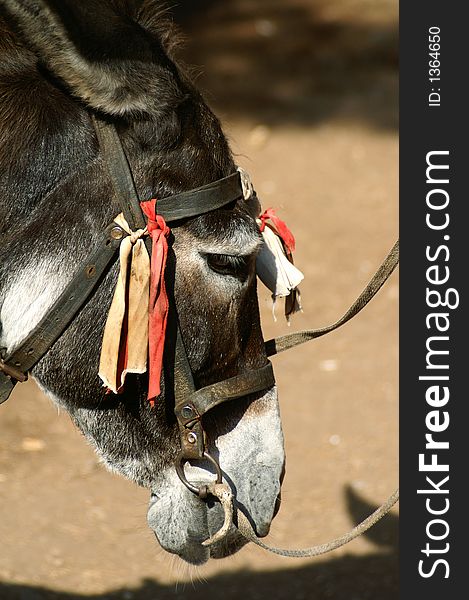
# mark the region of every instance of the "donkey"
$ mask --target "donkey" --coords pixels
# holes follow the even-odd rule
[[[219,122],[175,59],[175,33],[154,0],[0,0],[0,350],[7,353],[17,346],[44,316],[71,278],[104,227],[120,212],[91,121],[92,113],[115,124],[130,164],[140,198],[162,198],[218,180],[237,170]],[[177,425],[172,411],[171,366],[166,365],[161,378],[161,393],[152,409],[147,400],[147,376],[129,374],[122,395],[107,394],[97,376],[101,341],[118,270],[115,264],[74,321],[31,372],[41,389],[68,413],[109,469],[150,490],[148,522],[162,548],[193,564],[230,555],[240,549],[246,542],[232,525],[225,539],[208,548],[201,543],[223,523],[221,504],[200,499],[182,485],[172,467],[179,448]],[[189,362],[198,388],[264,365],[266,360],[256,294],[255,258],[262,241],[254,218],[239,201],[227,207],[187,220],[171,237],[167,285],[171,287]],[[204,417],[204,427],[226,478],[260,537],[266,535],[277,510],[284,465],[284,452],[276,386],[218,407]],[[185,466],[192,480],[207,481],[213,475],[195,464]]]

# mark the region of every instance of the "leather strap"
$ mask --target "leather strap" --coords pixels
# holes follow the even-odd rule
[[[204,214],[227,205],[243,197],[243,190],[239,171],[228,176],[200,187],[174,195],[158,199],[157,206],[157,211],[168,223]],[[132,229],[145,228],[145,222],[139,204],[139,198],[127,159],[120,139],[114,126],[93,116],[93,122],[103,156],[108,167],[116,194],[125,217]]]
[[[241,185],[240,174],[236,172],[228,176],[206,185],[183,193],[159,199],[157,204],[158,213],[162,215],[167,222],[171,222],[204,214],[223,207],[243,197],[243,193]]]
[[[180,360],[186,354],[176,347],[175,370],[175,414],[179,423],[182,452],[180,458],[188,459],[203,458],[205,451],[205,445],[204,434],[201,421],[202,416],[216,406],[224,402],[228,401],[271,388],[275,383],[273,368],[270,362],[258,369],[250,370],[233,377],[196,390],[187,385],[192,379],[192,374]]]
[[[216,406],[224,402],[262,391],[270,388],[275,385],[275,379],[272,365],[269,360],[266,365],[260,368],[244,372],[238,375],[213,384],[200,389],[194,392],[191,397],[191,401],[201,415],[207,412]]]
[[[0,362],[0,404],[7,400],[17,381],[25,381],[27,377],[27,372],[35,366],[67,328],[76,316],[100,281],[101,277],[115,260],[120,242],[126,233],[113,221],[105,230],[93,251],[80,265],[76,274],[40,322],[17,348]]]
[[[146,223],[140,207],[140,199],[134,182],[129,164],[121,143],[120,139],[114,126],[92,115],[92,120],[99,143],[102,156],[109,172],[114,189],[121,209],[127,222],[132,230],[141,229],[145,229]]]
[[[174,372],[175,415],[178,422],[181,448],[181,458],[188,459],[199,459],[203,457],[205,450],[205,436],[201,421],[201,415],[190,400],[196,389],[191,368],[187,356],[175,309],[173,312],[173,317],[176,321],[176,339],[173,374]],[[172,305],[174,309],[174,301]]]
[[[360,312],[370,301],[376,294],[387,280],[395,269],[399,262],[399,239],[395,244],[373,277],[357,299],[343,316],[337,321],[331,325],[321,328],[306,330],[289,334],[268,340],[265,344],[267,356],[272,356],[291,348],[322,336],[339,328]]]

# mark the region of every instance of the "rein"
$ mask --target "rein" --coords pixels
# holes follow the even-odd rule
[[[170,313],[175,321],[174,385],[175,413],[179,428],[181,449],[174,466],[183,485],[203,499],[210,495],[217,497],[224,508],[225,522],[222,528],[202,545],[210,545],[223,538],[233,523],[233,506],[236,502],[228,485],[222,482],[222,473],[218,461],[207,451],[208,441],[202,423],[202,415],[221,403],[269,389],[276,383],[270,360],[261,368],[251,370],[196,390],[173,300],[170,300]],[[21,344],[6,356],[0,355],[0,404],[8,399],[16,383],[26,381],[28,372],[37,364],[64,332],[86,303],[106,272],[115,261],[120,243],[129,233],[114,221],[105,228],[91,253],[79,266],[73,278],[47,313]],[[158,200],[157,211],[175,229],[183,220],[215,210],[241,199],[247,204],[257,202],[255,194],[247,197],[245,176],[238,171],[227,177],[198,188]],[[93,116],[92,119],[103,159],[107,167],[121,211],[131,230],[145,229],[146,223],[128,161],[115,127]],[[370,282],[350,308],[338,321],[326,327],[298,332],[272,339],[265,343],[267,357],[271,356],[326,334],[340,327],[361,311],[391,275],[399,261],[399,245],[397,241],[389,254]],[[238,530],[245,537],[263,548],[282,555],[299,557],[316,556],[347,543],[368,529],[394,505],[398,498],[397,490],[382,506],[349,533],[329,543],[304,550],[284,550],[269,547],[258,539],[247,518],[241,510],[237,510]],[[184,472],[184,463],[189,460],[208,460],[214,468],[217,481],[197,486],[188,481]],[[145,244],[150,256],[152,249],[151,238],[146,237]]]
[[[393,272],[398,264],[399,260],[399,239],[393,247],[375,274],[352,305],[341,318],[334,323],[326,327],[296,332],[269,340],[265,343],[267,355],[271,356],[320,337],[339,328],[360,312],[370,301],[381,288]],[[327,553],[344,545],[363,534],[389,512],[399,499],[399,488],[397,488],[382,505],[350,531],[326,543],[303,549],[284,549],[271,546],[262,542],[256,534],[248,518],[239,506],[237,511],[238,529],[245,538],[267,551],[279,555],[292,558],[306,558],[315,557]]]
[[[349,532],[326,543],[303,549],[284,549],[271,546],[261,541],[256,535],[248,519],[244,513],[238,510],[238,529],[245,538],[267,551],[279,555],[292,558],[306,558],[315,557],[329,552],[347,544],[364,533],[374,525],[389,512],[399,499],[399,490],[397,489],[381,506]]]
[[[341,318],[331,325],[324,327],[296,332],[268,340],[265,344],[267,356],[272,356],[314,339],[318,338],[339,328],[359,313],[370,301],[381,288],[394,271],[399,262],[399,240],[397,240],[393,247],[375,274],[353,304]]]

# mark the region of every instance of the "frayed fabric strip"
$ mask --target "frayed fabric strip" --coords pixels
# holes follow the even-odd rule
[[[170,233],[170,229],[162,216],[156,213],[156,199],[139,203],[148,220],[147,225],[148,232],[152,240],[150,287],[148,314],[149,342],[149,373],[148,398],[152,406],[156,397],[160,395],[160,384],[168,314],[169,310],[169,302],[166,290],[164,276],[168,251],[168,243],[167,239]]]
[[[260,279],[271,292],[273,301],[273,314],[275,320],[275,305],[278,298],[285,298],[285,315],[288,322],[290,315],[301,310],[300,297],[298,287],[304,277],[303,273],[293,264],[291,250],[294,245],[294,238],[284,223],[276,217],[276,224],[281,223],[282,234],[286,229],[288,233],[288,239],[286,243],[278,231],[278,226],[273,227],[266,222],[266,218],[271,218],[271,214],[265,217],[257,220],[264,242],[258,254],[256,261],[256,271]]]
[[[99,368],[99,376],[110,392],[117,394],[123,387],[127,373],[145,374],[147,367],[148,343],[148,308],[150,284],[150,260],[142,238],[149,233],[145,229],[132,232],[122,213],[115,218],[116,224],[128,234],[122,240],[120,246],[120,269],[113,298],[104,331]]]
[[[160,395],[160,385],[169,303],[166,291],[164,278],[168,249],[167,239],[170,230],[162,216],[156,213],[156,199],[140,203],[141,207],[148,220],[146,228],[132,232],[122,213],[115,220],[116,224],[128,234],[122,240],[120,246],[120,271],[104,332],[100,359],[99,376],[110,392],[117,394],[122,390],[127,373],[142,374],[149,370],[148,398],[152,406],[156,397]],[[152,240],[152,254],[150,259],[142,238],[149,235]]]

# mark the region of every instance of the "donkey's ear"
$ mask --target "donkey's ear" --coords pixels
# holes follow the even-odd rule
[[[36,53],[46,68],[65,83],[71,92],[93,108],[112,115],[125,115],[131,113],[148,113],[156,116],[177,103],[182,97],[176,69],[167,56],[157,38],[151,35],[137,24],[128,13],[123,12],[126,3],[117,1],[89,0],[85,2],[74,0],[0,0],[0,10],[18,31],[25,45]]]

